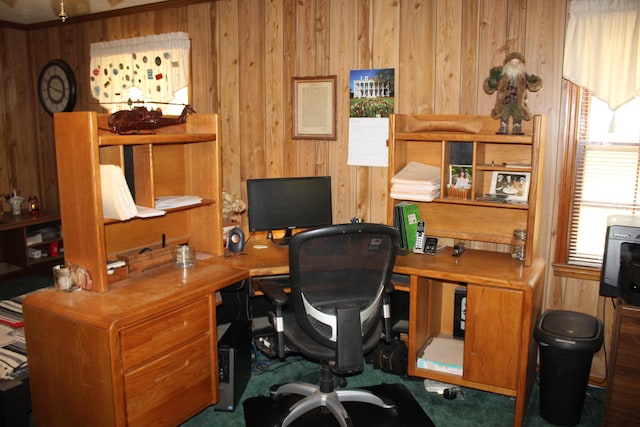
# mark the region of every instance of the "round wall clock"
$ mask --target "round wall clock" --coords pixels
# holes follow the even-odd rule
[[[46,64],[39,75],[38,84],[38,92],[41,103],[45,109],[49,114],[72,111],[75,105],[77,93],[77,89],[75,77],[71,68],[68,64],[61,60],[55,59]]]

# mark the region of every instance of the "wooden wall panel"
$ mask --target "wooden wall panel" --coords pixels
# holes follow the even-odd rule
[[[585,313],[598,318],[602,320],[605,328],[605,337],[603,346],[599,352],[595,353],[592,362],[591,376],[606,378],[606,360],[611,348],[611,339],[615,313],[611,300],[598,296],[599,288],[599,283],[594,281],[575,278],[554,277],[547,283],[547,302],[546,309],[577,311]]]
[[[38,193],[44,208],[58,209],[52,118],[40,107],[34,85],[40,69],[52,58],[62,58],[73,67],[80,86],[76,110],[101,110],[91,95],[89,69],[89,44],[95,42],[187,30],[192,40],[191,100],[198,113],[221,113],[224,190],[246,198],[246,180],[253,177],[328,174],[333,178],[334,220],[341,223],[356,215],[373,222],[385,220],[387,168],[347,166],[349,72],[354,69],[391,67],[396,69],[396,113],[489,114],[496,97],[483,92],[482,83],[492,66],[500,65],[509,51],[521,51],[527,59],[527,70],[540,75],[545,81],[542,90],[529,96],[530,109],[548,116],[548,130],[543,207],[545,213],[540,240],[544,258],[552,260],[558,173],[557,157],[563,148],[559,143],[562,53],[567,0],[213,0],[165,2],[151,8],[125,10],[119,15],[111,14],[95,19],[79,19],[22,29],[0,27],[0,93],[4,102],[0,104],[0,192],[7,192],[14,186],[26,193]],[[334,75],[338,76],[337,115],[337,137],[336,141],[292,140],[291,76]],[[558,283],[549,267],[546,307],[571,307],[587,313],[603,306],[593,281]]]
[[[349,77],[345,78],[353,68],[357,60],[357,37],[358,1],[332,1],[328,19],[331,24],[330,33],[330,68],[334,74],[338,76],[336,100],[337,113],[340,117],[349,114]],[[338,120],[336,129],[338,137],[336,141],[326,143],[330,151],[330,156],[326,165],[326,171],[332,178],[334,221],[339,222],[345,222],[356,213],[353,202],[356,198],[353,193],[355,188],[350,182],[351,175],[349,171],[354,168],[345,168],[348,154],[346,144],[340,142],[344,140],[344,135],[348,135],[348,121]]]
[[[250,175],[242,176],[240,147],[241,147],[239,86],[240,74],[239,52],[240,46],[240,34],[237,30],[239,24],[238,5],[237,1],[220,1],[215,9],[216,24],[212,27],[218,30],[211,35],[212,42],[216,44],[218,51],[218,61],[215,65],[219,79],[218,85],[214,82],[207,82],[212,87],[219,87],[219,110],[228,112],[221,116],[222,159],[223,187],[228,192],[246,200],[246,185],[241,185],[245,180],[254,176]],[[198,92],[194,85],[192,92]],[[249,169],[245,167],[245,172]]]
[[[438,27],[436,53],[436,73],[435,77],[436,110],[443,114],[458,114],[460,110],[460,94],[461,88],[460,84],[462,36],[464,28],[462,24],[462,0],[439,0],[437,5]]]

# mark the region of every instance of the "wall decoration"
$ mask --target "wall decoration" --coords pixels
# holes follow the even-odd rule
[[[336,86],[337,76],[310,77],[292,77],[293,114],[293,139],[319,139],[336,140]]]
[[[367,69],[365,70],[352,70],[350,74],[349,145],[348,164],[358,166],[373,166],[386,167],[388,163],[388,154],[387,141],[389,129],[389,115],[394,112],[395,98],[395,69]]]
[[[190,40],[187,33],[170,33],[104,42],[90,43],[90,83],[92,96],[112,111],[130,108],[130,101],[143,101],[147,103],[167,103],[172,101],[179,90],[188,87],[190,71]],[[132,93],[140,97],[131,99]],[[182,110],[183,105],[178,107],[178,111]]]

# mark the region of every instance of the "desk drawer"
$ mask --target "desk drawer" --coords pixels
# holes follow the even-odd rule
[[[137,365],[147,360],[153,359],[175,347],[188,343],[201,336],[209,333],[209,306],[207,298],[203,298],[184,307],[174,310],[131,327],[123,328],[120,334],[123,369],[126,372]]]
[[[213,399],[213,372],[210,339],[206,337],[202,337],[181,347],[175,351],[164,356],[128,373],[124,376],[127,422],[129,426],[146,425],[176,425],[184,420],[180,418],[187,414],[194,414],[211,404]]]

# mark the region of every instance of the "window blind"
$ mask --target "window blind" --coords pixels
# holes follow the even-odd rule
[[[570,226],[568,264],[591,266],[600,266],[602,262],[608,215],[636,215],[640,207],[640,144],[636,141],[628,141],[630,135],[622,136],[616,131],[616,114],[603,115],[593,107],[593,101],[598,101],[587,91],[583,89],[581,98],[576,159],[576,168],[572,215]],[[591,139],[595,135],[607,135],[599,140]],[[640,136],[636,132],[635,139],[640,141]],[[607,127],[606,132],[597,130]],[[628,139],[618,143],[617,139]]]

